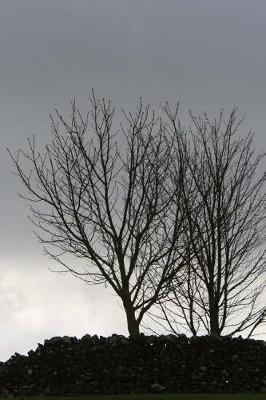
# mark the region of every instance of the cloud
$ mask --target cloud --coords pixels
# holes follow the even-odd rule
[[[37,343],[55,335],[67,335],[79,337],[87,333],[94,334],[109,335],[115,332],[126,333],[126,326],[123,313],[118,304],[118,299],[110,294],[104,287],[98,287],[89,286],[69,275],[52,273],[48,269],[43,260],[43,265],[33,266],[33,261],[40,263],[40,260],[30,260],[30,263],[23,259],[20,263],[11,259],[0,260],[0,312],[2,323],[2,331],[0,345],[0,360],[4,360],[16,351],[24,353],[37,346]]]

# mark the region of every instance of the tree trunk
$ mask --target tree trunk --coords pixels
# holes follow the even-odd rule
[[[210,305],[210,334],[214,336],[220,336],[219,319],[219,309],[215,301],[211,295],[210,301],[209,299]]]
[[[123,300],[123,305],[125,310],[127,321],[128,331],[130,336],[135,336],[140,334],[139,329],[139,323],[136,318],[134,308],[130,301]]]

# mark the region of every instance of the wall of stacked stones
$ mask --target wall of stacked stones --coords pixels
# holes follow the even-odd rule
[[[40,394],[53,395],[136,393],[158,392],[162,391],[171,392],[261,392],[266,390],[266,342],[260,341],[226,337],[221,338],[203,337],[188,338],[184,336],[177,337],[173,335],[161,336],[147,336],[141,335],[132,339],[116,335],[107,338],[103,337],[85,335],[81,340],[74,337],[55,337],[39,345],[35,351],[31,350],[26,357],[16,353],[7,361],[0,364],[0,395],[36,395]]]

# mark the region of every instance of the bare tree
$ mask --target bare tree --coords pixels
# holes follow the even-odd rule
[[[20,150],[14,156],[9,152],[16,166],[16,173],[28,192],[22,196],[30,201],[32,214],[31,220],[37,229],[35,233],[41,243],[45,245],[47,254],[62,265],[64,270],[89,283],[109,285],[120,298],[126,315],[129,335],[139,334],[139,326],[145,314],[154,303],[165,296],[172,278],[180,268],[179,260],[178,239],[181,234],[181,221],[177,198],[178,190],[170,185],[169,155],[172,151],[171,140],[161,119],[157,119],[149,107],[143,107],[141,100],[134,114],[123,110],[124,123],[115,131],[112,125],[115,110],[109,101],[97,99],[92,92],[90,111],[84,118],[73,101],[70,118],[65,119],[57,112],[51,119],[52,142],[41,152],[37,150],[34,138],[28,141],[27,151]],[[84,262],[78,266],[68,262],[67,255],[71,255]]]
[[[243,137],[238,135],[239,127],[242,121],[237,119],[237,113],[235,108],[227,119],[222,111],[218,119],[210,120],[206,113],[199,116],[190,114],[192,126],[186,134],[177,121],[177,113],[166,104],[165,111],[171,122],[168,127],[175,136],[176,159],[178,159],[178,171],[172,163],[172,176],[182,177],[182,206],[185,217],[186,267],[181,281],[177,275],[173,282],[173,289],[166,300],[159,301],[162,314],[157,315],[151,314],[153,319],[164,326],[166,321],[169,330],[177,333],[181,326],[195,335],[199,332],[214,335],[225,333],[233,335],[240,331],[249,336],[253,335],[256,328],[265,322],[266,318],[265,300],[262,295],[265,288],[265,218],[266,214],[265,201],[265,188],[266,172],[262,163],[265,159],[265,154],[256,155],[253,146],[253,132]],[[180,165],[183,172],[180,174]]]

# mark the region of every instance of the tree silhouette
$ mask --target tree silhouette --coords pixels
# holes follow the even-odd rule
[[[213,335],[220,335],[225,332],[232,335],[244,331],[250,337],[256,328],[265,322],[266,308],[262,296],[265,286],[265,218],[266,214],[265,201],[265,167],[262,163],[265,159],[265,154],[256,155],[253,145],[254,134],[251,132],[245,136],[237,135],[242,121],[237,119],[237,110],[234,108],[227,119],[221,111],[218,119],[210,120],[205,112],[198,116],[190,114],[192,125],[189,131],[182,129],[176,121],[176,112],[166,105],[165,110],[171,122],[169,129],[176,138],[175,144],[177,164],[172,163],[172,177],[182,177],[182,205],[185,221],[186,268],[181,280],[177,275],[174,279],[172,291],[166,299],[160,302],[160,308],[162,312],[159,316],[151,315],[159,324],[165,325],[165,321],[170,331],[177,332],[181,325],[195,335],[204,332]],[[184,171],[180,175],[180,168]]]
[[[20,149],[15,155],[10,154],[16,166],[16,173],[27,192],[21,196],[30,201],[32,214],[30,219],[35,226],[38,239],[44,245],[47,254],[62,265],[64,270],[89,283],[109,285],[121,300],[126,316],[129,335],[139,334],[139,326],[146,312],[168,292],[172,279],[181,268],[179,241],[182,231],[182,219],[178,204],[179,190],[171,185],[170,169],[171,139],[167,132],[166,125],[160,118],[155,118],[155,113],[140,101],[134,113],[123,111],[123,121],[116,130],[112,127],[115,111],[110,102],[104,99],[97,99],[92,91],[89,111],[84,117],[73,100],[70,118],[63,118],[57,110],[51,121],[52,140],[42,152],[36,149],[35,139],[28,140],[28,147],[26,151]],[[67,254],[79,259],[80,265],[70,263]]]

